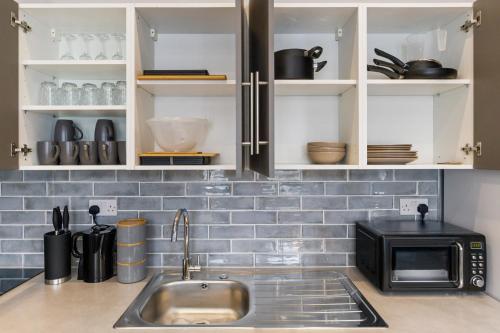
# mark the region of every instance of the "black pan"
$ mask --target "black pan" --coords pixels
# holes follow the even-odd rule
[[[398,58],[386,52],[379,49],[375,48],[375,54],[376,54],[389,60],[395,64],[405,70],[417,70],[429,68],[443,68],[442,64],[438,61],[433,59],[426,59],[407,61],[409,62],[405,63]]]
[[[391,79],[456,79],[458,74],[456,69],[448,68],[431,68],[415,70],[409,70],[404,72],[404,74],[401,74],[395,71],[379,66],[368,65],[368,71],[376,72],[381,73],[385,75]]]

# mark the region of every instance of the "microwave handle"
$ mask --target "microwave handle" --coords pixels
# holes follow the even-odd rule
[[[459,259],[458,257],[459,265],[459,282],[458,289],[462,289],[464,285],[464,249],[463,245],[459,242],[456,242],[455,244],[458,249]]]

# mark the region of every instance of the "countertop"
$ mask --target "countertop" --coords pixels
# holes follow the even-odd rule
[[[43,274],[0,297],[0,331],[22,333],[69,332],[73,333],[128,332],[146,332],[152,330],[121,330],[113,329],[113,325],[150,279],[131,285],[117,283],[115,278],[99,284],[87,284],[74,279],[59,286],[46,286]],[[409,294],[382,294],[377,290],[355,269],[335,269],[348,275],[370,303],[388,324],[390,328],[334,329],[309,329],[299,328],[295,329],[213,328],[206,327],[178,329],[155,329],[154,332],[193,332],[197,331],[205,333],[226,332],[271,332],[275,333],[292,332],[324,332],[328,331],[357,333],[358,332],[377,331],[405,333],[420,332],[431,333],[436,332],[443,333],[500,332],[500,302],[484,294],[443,293]],[[260,274],[267,271],[275,273],[277,269],[271,270],[259,270]],[[229,269],[217,272],[226,272],[230,274],[232,270]],[[150,276],[156,272],[151,270]]]

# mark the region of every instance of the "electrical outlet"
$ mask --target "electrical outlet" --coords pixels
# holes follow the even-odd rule
[[[428,199],[400,199],[400,215],[415,215],[419,214],[417,210],[417,208],[420,204],[424,204],[428,205]]]
[[[99,207],[100,208],[100,212],[98,216],[117,216],[117,202],[116,198],[111,200],[89,200],[89,207],[94,205]]]

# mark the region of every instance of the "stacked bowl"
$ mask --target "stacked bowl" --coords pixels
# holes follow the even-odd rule
[[[117,278],[120,283],[133,283],[143,280],[146,276],[146,251],[145,247],[146,231],[146,221],[143,219],[128,219],[117,222]]]
[[[312,163],[319,164],[335,164],[343,160],[346,154],[346,143],[330,142],[309,142],[307,145],[308,156]]]

